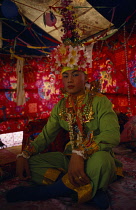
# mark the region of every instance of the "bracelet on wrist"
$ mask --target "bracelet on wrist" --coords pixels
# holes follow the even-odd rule
[[[72,150],[72,153],[74,153],[84,158],[85,159],[86,159],[84,155],[84,151]]]
[[[28,156],[22,152],[22,153],[17,155],[17,158],[22,156],[23,158],[28,159],[31,157],[29,156]]]

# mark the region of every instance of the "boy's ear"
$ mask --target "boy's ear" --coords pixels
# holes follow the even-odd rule
[[[88,76],[89,75],[85,74],[85,84],[88,80]]]

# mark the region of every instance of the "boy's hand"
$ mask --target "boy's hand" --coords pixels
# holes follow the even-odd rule
[[[85,175],[84,168],[84,161],[83,157],[80,156],[74,153],[73,153],[70,160],[69,167],[68,171],[69,179],[71,183],[72,184],[77,187],[85,185],[90,183],[90,180],[86,174]]]
[[[27,180],[31,178],[29,166],[28,161],[27,159],[21,156],[17,158],[16,165],[16,174],[20,180]],[[24,176],[24,171],[26,174],[26,176]]]

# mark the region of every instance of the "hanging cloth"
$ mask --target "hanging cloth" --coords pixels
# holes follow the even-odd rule
[[[94,43],[92,43],[84,48],[86,48],[86,50],[90,56],[91,60],[90,61],[90,68],[92,68],[92,55]]]
[[[17,74],[17,98],[16,103],[17,101],[17,106],[23,105],[25,102],[25,98],[24,83],[24,76],[23,71],[24,59],[17,59],[17,66],[16,70]]]

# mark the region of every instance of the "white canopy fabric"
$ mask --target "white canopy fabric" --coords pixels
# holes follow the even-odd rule
[[[57,7],[61,7],[61,1],[53,0],[17,0],[13,2],[15,2],[19,9],[19,12],[33,22],[50,35],[57,40],[61,42],[61,38],[63,34],[62,30],[61,32],[62,27],[62,23],[61,19],[62,17],[58,12],[58,11]],[[77,17],[77,21],[78,31],[80,35],[80,39],[83,40],[106,29],[110,30],[110,28],[114,25],[105,18],[95,9],[85,0],[72,0],[74,1],[70,4],[74,7],[75,13]],[[51,10],[57,19],[55,26],[50,27],[44,24],[44,13],[49,13]],[[111,20],[112,18],[112,7],[111,9]]]

